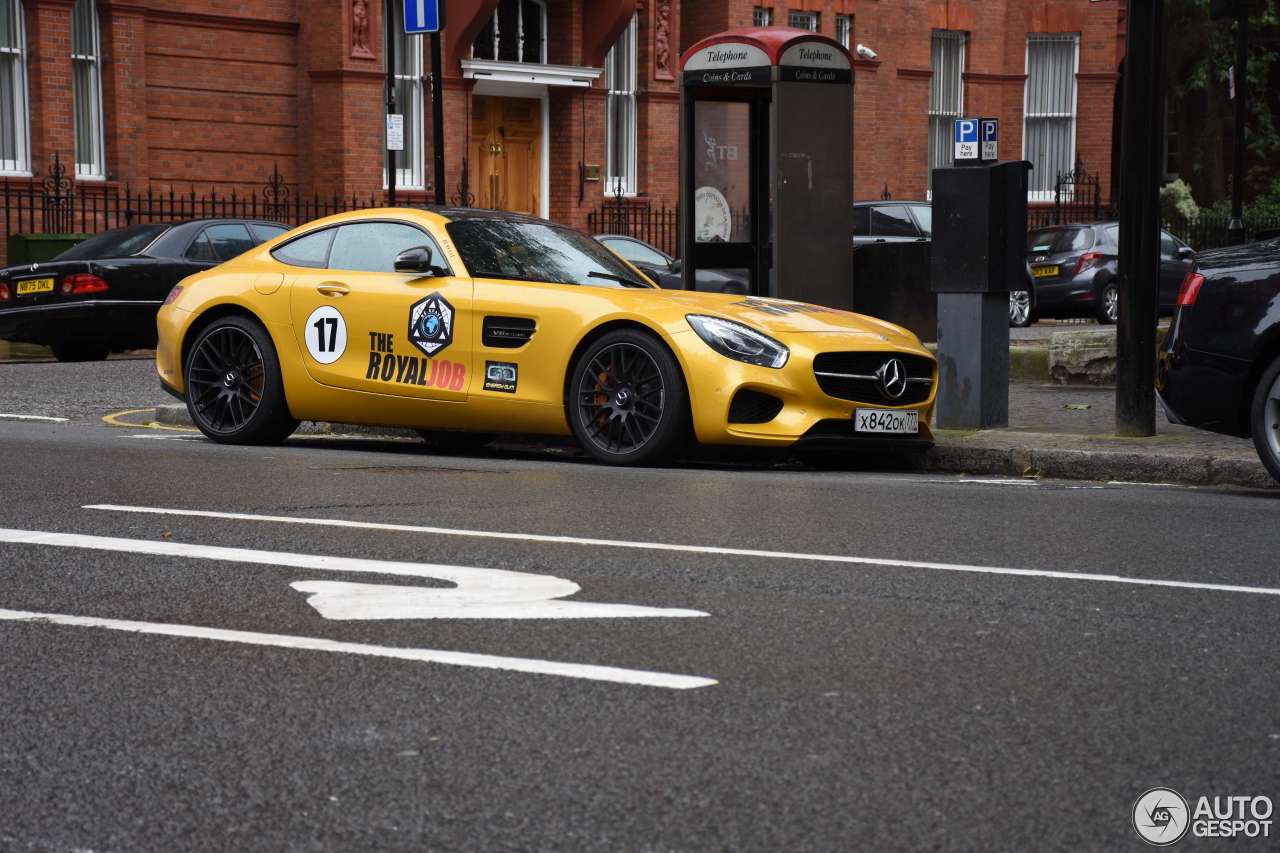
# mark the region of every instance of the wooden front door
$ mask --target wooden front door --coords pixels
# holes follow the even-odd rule
[[[540,101],[532,99],[485,96],[474,96],[472,118],[471,159],[475,166],[475,192],[477,206],[540,216],[541,134]]]

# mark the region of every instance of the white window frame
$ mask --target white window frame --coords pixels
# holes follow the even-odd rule
[[[928,116],[929,135],[928,170],[927,180],[931,196],[932,170],[938,167],[949,167],[954,165],[954,145],[950,143],[953,138],[951,130],[954,119],[963,118],[965,101],[964,76],[966,68],[968,33],[963,31],[935,29],[931,31],[931,71]],[[944,46],[941,52],[945,58],[947,42],[958,42],[955,46],[958,65],[953,80],[948,80],[944,68],[934,67],[935,45],[941,41]],[[954,104],[948,108],[946,95],[951,93]],[[943,92],[943,87],[954,86],[949,92]],[[933,148],[941,140],[941,150]]]
[[[548,41],[547,22],[547,10],[545,0],[526,0],[533,3],[539,8],[541,40],[536,64],[547,64],[547,45]],[[532,62],[524,58],[525,41],[524,34],[524,1],[515,0],[517,11],[517,63]],[[492,56],[480,56],[476,51],[474,41],[472,47],[472,58],[499,61],[501,38],[499,19],[499,9],[495,8],[492,20],[494,35]]]
[[[808,30],[812,32],[819,32],[819,12],[799,10],[788,10],[788,24],[790,27]]]
[[[637,162],[638,112],[637,93],[639,84],[638,65],[638,16],[634,15],[619,39],[618,44],[625,44],[630,60],[628,67],[619,71],[615,62],[616,45],[610,49],[605,61],[606,95],[605,125],[606,133],[606,195],[613,195],[620,181],[623,195],[632,196],[637,192]],[[615,111],[621,108],[630,114],[630,138],[623,140],[621,164],[615,154]]]
[[[1074,168],[1077,150],[1078,98],[1079,93],[1078,78],[1080,58],[1080,33],[1028,33],[1024,68],[1028,78],[1024,86],[1022,159],[1030,160],[1027,149],[1028,126],[1031,121],[1050,119],[1068,119],[1070,145],[1065,170]],[[1074,56],[1071,77],[1071,113],[1031,113],[1027,107],[1032,86],[1030,60],[1032,44],[1036,42],[1068,42],[1074,43]],[[1054,201],[1054,190],[1050,188],[1040,190],[1028,189],[1028,201]],[[1032,161],[1034,166],[1031,179],[1033,186],[1038,178],[1046,176],[1039,163]],[[1056,173],[1046,177],[1050,182],[1056,183]]]
[[[15,58],[11,97],[14,115],[3,117],[7,123],[11,121],[13,130],[14,154],[13,159],[0,159],[0,175],[19,176],[30,176],[30,124],[26,68],[27,60],[24,11],[22,0],[0,0],[8,7],[14,24],[16,37],[15,44],[0,47],[0,54]]]
[[[106,178],[102,88],[101,83],[101,61],[100,20],[95,0],[76,0],[72,15],[73,111],[73,128],[75,143],[76,176],[80,179],[102,180]],[[77,27],[86,20],[91,26],[91,53],[76,53]],[[81,120],[89,122],[90,152],[80,151]],[[87,92],[75,84],[78,78],[75,67],[85,67],[89,81]],[[89,158],[82,157],[86,152]]]
[[[396,108],[404,118],[404,134],[407,145],[412,146],[408,158],[405,151],[396,151],[396,182],[398,190],[425,191],[424,116],[427,106],[424,94],[426,90],[423,54],[424,37],[419,34],[413,35],[405,34],[400,26],[392,27],[397,38],[396,49],[396,62],[406,72],[394,74],[397,91]],[[396,20],[403,20],[403,0],[387,0],[384,10]],[[388,187],[386,162],[384,161],[383,176],[384,188]],[[405,109],[411,104],[413,108],[412,114]],[[384,136],[386,110],[384,101]],[[407,96],[401,96],[405,89],[409,90]]]
[[[837,14],[835,18],[835,36],[837,41],[847,50],[852,49],[853,15],[844,14]]]
[[[762,6],[755,6],[753,9],[753,26],[758,27],[768,27],[773,25],[773,13],[771,8]]]

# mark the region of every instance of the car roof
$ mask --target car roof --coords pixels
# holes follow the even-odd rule
[[[494,220],[515,222],[557,224],[534,216],[487,208],[471,208],[451,206],[429,205],[421,205],[410,208],[433,213],[450,222],[472,220]]]
[[[931,202],[923,200],[909,199],[882,199],[878,200],[854,201],[854,207],[857,207],[903,204],[927,206],[931,206]]]

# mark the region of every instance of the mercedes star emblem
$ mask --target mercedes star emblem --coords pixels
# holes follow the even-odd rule
[[[882,391],[888,399],[897,399],[903,396],[907,389],[907,376],[905,366],[899,358],[890,358],[878,369],[876,374]]]

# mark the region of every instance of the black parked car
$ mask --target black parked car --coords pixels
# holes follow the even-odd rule
[[[1201,255],[1194,271],[1187,273],[1176,300],[1177,311],[1159,356],[1156,387],[1168,418],[1173,422],[1240,437],[1252,437],[1259,456],[1273,477],[1280,481],[1280,238]]]
[[[1037,317],[1096,317],[1101,323],[1115,323],[1118,316],[1117,264],[1119,249],[1119,225],[1115,222],[1062,225],[1034,230],[1028,236],[1028,257],[1034,282],[1034,312]],[[1162,314],[1171,314],[1174,310],[1179,286],[1196,258],[1194,251],[1172,235],[1162,231],[1159,294],[1159,309]]]
[[[213,267],[289,230],[287,226],[272,222],[231,219],[205,220],[140,225],[104,232],[80,243],[47,262],[0,269],[0,339],[49,346],[59,361],[103,360],[112,351],[153,347],[156,341],[155,315],[170,289],[186,276]]]
[[[863,201],[853,205],[853,245],[855,249],[868,244],[885,243],[932,242],[932,211],[930,202],[912,201]],[[1035,320],[1035,305],[1028,265],[1028,283],[1025,289],[1010,291],[1009,314],[1010,326],[1023,327],[1030,325]]]
[[[683,289],[680,262],[650,244],[631,236],[614,234],[594,235],[596,240],[638,268],[665,289]],[[695,274],[696,290],[704,292],[720,292],[736,294],[747,294],[748,271],[744,269],[698,269]]]
[[[927,202],[905,201],[868,201],[853,203],[853,247],[874,243],[931,241],[932,221],[931,205]]]

